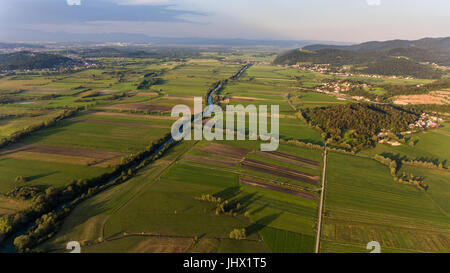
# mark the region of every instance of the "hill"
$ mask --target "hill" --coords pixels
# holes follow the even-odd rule
[[[286,52],[276,57],[273,64],[293,65],[298,63],[329,64],[335,67],[346,65],[353,65],[353,72],[359,72],[383,75],[408,76],[419,78],[437,79],[441,78],[442,73],[430,65],[422,62],[434,63],[442,65],[450,65],[450,38],[438,38],[436,39],[428,38],[415,41],[396,40],[381,42],[369,42],[356,45],[344,46],[326,45],[320,44],[307,46],[302,49],[297,49]]]
[[[327,48],[328,49],[337,49],[355,51],[363,52],[378,51],[387,51],[398,48],[417,48],[427,50],[439,51],[443,51],[450,52],[450,37],[443,38],[426,38],[418,40],[411,41],[407,40],[402,40],[376,41],[367,42],[359,44],[353,45],[344,46],[336,45],[316,44],[307,46],[302,49],[308,50],[312,50],[314,51]]]
[[[45,69],[53,69],[73,66],[82,64],[80,61],[59,55],[53,54],[32,52],[28,51],[22,51],[18,52],[0,55],[0,70],[22,70]]]
[[[393,40],[380,42],[376,41],[367,42],[359,44],[346,46],[320,44],[310,45],[303,48],[304,50],[317,51],[327,49],[343,50],[362,53],[377,52],[382,55],[395,56],[405,56],[420,61],[433,62],[444,65],[450,65],[450,37],[443,38],[426,38],[418,40],[408,41],[410,40]]]
[[[366,62],[374,61],[379,58],[379,54],[365,54],[346,50],[336,49],[320,49],[315,51],[296,49],[285,53],[278,56],[274,61],[275,64],[280,64],[293,65],[300,62],[308,62],[316,64],[330,64],[335,65],[356,64],[360,64]]]
[[[409,76],[417,78],[428,79],[440,79],[443,73],[434,69],[429,66],[418,63],[406,58],[398,57],[396,58],[392,57],[388,57],[388,58],[369,64],[367,68],[361,71],[370,74],[386,75],[405,76]]]

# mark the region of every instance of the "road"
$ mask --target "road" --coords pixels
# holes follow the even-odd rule
[[[325,142],[324,151],[324,156],[323,160],[324,164],[323,167],[322,182],[321,195],[319,208],[318,223],[316,239],[315,253],[319,253],[320,241],[321,232],[322,224],[323,206],[324,202],[325,188],[326,175],[327,159],[327,153],[326,144]]]

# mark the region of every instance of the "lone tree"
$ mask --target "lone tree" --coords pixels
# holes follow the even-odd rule
[[[246,239],[246,232],[244,228],[240,229],[235,229],[232,231],[231,231],[229,235],[230,239],[241,240]]]
[[[9,232],[12,228],[11,226],[10,219],[6,216],[2,216],[4,217],[0,217],[0,234],[5,234]]]

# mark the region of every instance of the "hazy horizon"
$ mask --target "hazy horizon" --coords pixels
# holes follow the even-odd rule
[[[20,0],[0,3],[0,41],[28,41],[37,40],[47,34],[60,35],[100,34],[117,33],[155,37],[177,38],[192,37],[216,39],[221,38],[271,40],[307,40],[358,43],[367,41],[400,39],[413,40],[428,37],[444,37],[449,36],[447,27],[450,23],[449,11],[450,2],[442,0],[423,1],[417,0],[319,0],[312,1],[304,0],[281,0],[276,2],[267,0],[251,1],[242,1],[230,0],[226,1],[186,0]]]

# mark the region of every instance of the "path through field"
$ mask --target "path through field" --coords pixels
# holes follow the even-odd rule
[[[322,180],[321,195],[319,209],[318,221],[317,230],[316,240],[315,253],[319,253],[320,241],[321,230],[322,226],[322,221],[323,209],[325,190],[325,181],[327,158],[326,142],[325,144],[324,149],[324,154],[323,163],[324,161],[323,169]]]

